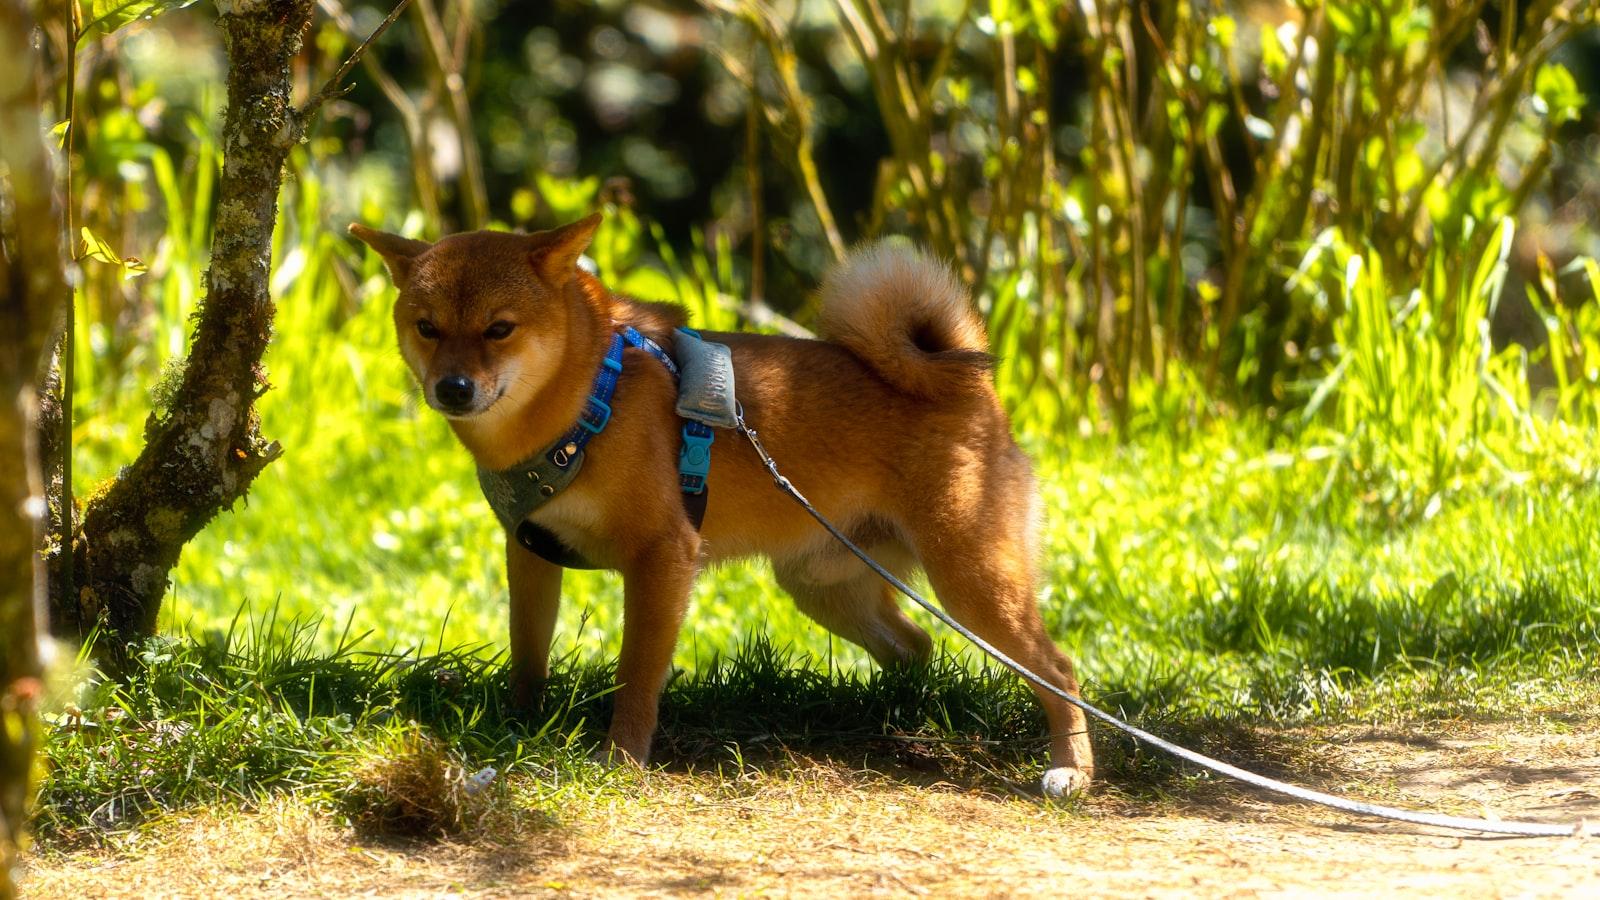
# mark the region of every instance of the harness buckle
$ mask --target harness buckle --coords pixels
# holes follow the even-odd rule
[[[699,494],[705,490],[711,462],[711,447],[714,441],[714,434],[709,427],[691,422],[683,426],[679,461],[680,487],[684,493]]]
[[[587,399],[583,413],[579,417],[577,424],[585,430],[595,435],[599,434],[607,425],[612,414],[612,408],[604,401],[595,396],[590,395]]]

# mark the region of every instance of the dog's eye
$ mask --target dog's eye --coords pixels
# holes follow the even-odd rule
[[[429,319],[419,319],[416,324],[416,328],[420,336],[427,340],[435,340],[439,338],[440,334],[436,326]]]
[[[507,338],[512,332],[515,327],[513,323],[504,320],[492,323],[484,332],[484,337],[493,340],[501,340]]]

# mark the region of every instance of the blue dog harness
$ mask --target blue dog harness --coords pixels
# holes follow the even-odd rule
[[[731,351],[724,345],[705,342],[691,329],[678,329],[676,337],[683,368],[657,343],[629,326],[614,334],[578,420],[563,436],[523,462],[504,470],[478,469],[478,479],[487,501],[504,527],[515,534],[520,544],[548,561],[569,568],[597,568],[548,530],[529,521],[528,517],[570,484],[582,468],[586,443],[606,428],[612,416],[612,401],[623,369],[623,351],[628,345],[643,350],[661,362],[680,387],[676,411],[685,419],[679,456],[679,482],[686,514],[697,531],[703,522],[714,433],[711,426],[732,427],[735,408]]]

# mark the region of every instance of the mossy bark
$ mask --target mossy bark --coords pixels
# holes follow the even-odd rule
[[[11,873],[23,840],[39,726],[35,706],[41,692],[39,635],[43,572],[38,546],[43,492],[34,437],[41,356],[67,293],[60,243],[62,222],[54,202],[52,166],[44,141],[32,18],[25,0],[0,0],[0,172],[0,328],[0,899],[15,895]]]
[[[105,627],[108,645],[101,648],[115,664],[130,642],[151,634],[181,548],[213,518],[243,497],[255,477],[280,453],[278,445],[261,437],[254,401],[267,387],[260,363],[271,334],[274,310],[268,287],[271,243],[285,157],[303,133],[302,113],[292,104],[290,62],[298,52],[315,0],[218,0],[219,22],[229,59],[227,104],[222,135],[223,159],[207,289],[179,387],[164,412],[152,414],[145,424],[145,445],[138,458],[86,504],[73,549],[73,597],[51,592],[52,626],[59,632],[80,637],[98,623]]]

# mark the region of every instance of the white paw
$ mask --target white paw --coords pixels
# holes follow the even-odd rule
[[[1062,798],[1082,794],[1088,790],[1092,777],[1089,771],[1074,767],[1058,767],[1047,770],[1041,779],[1041,788],[1045,796],[1052,798]]]

